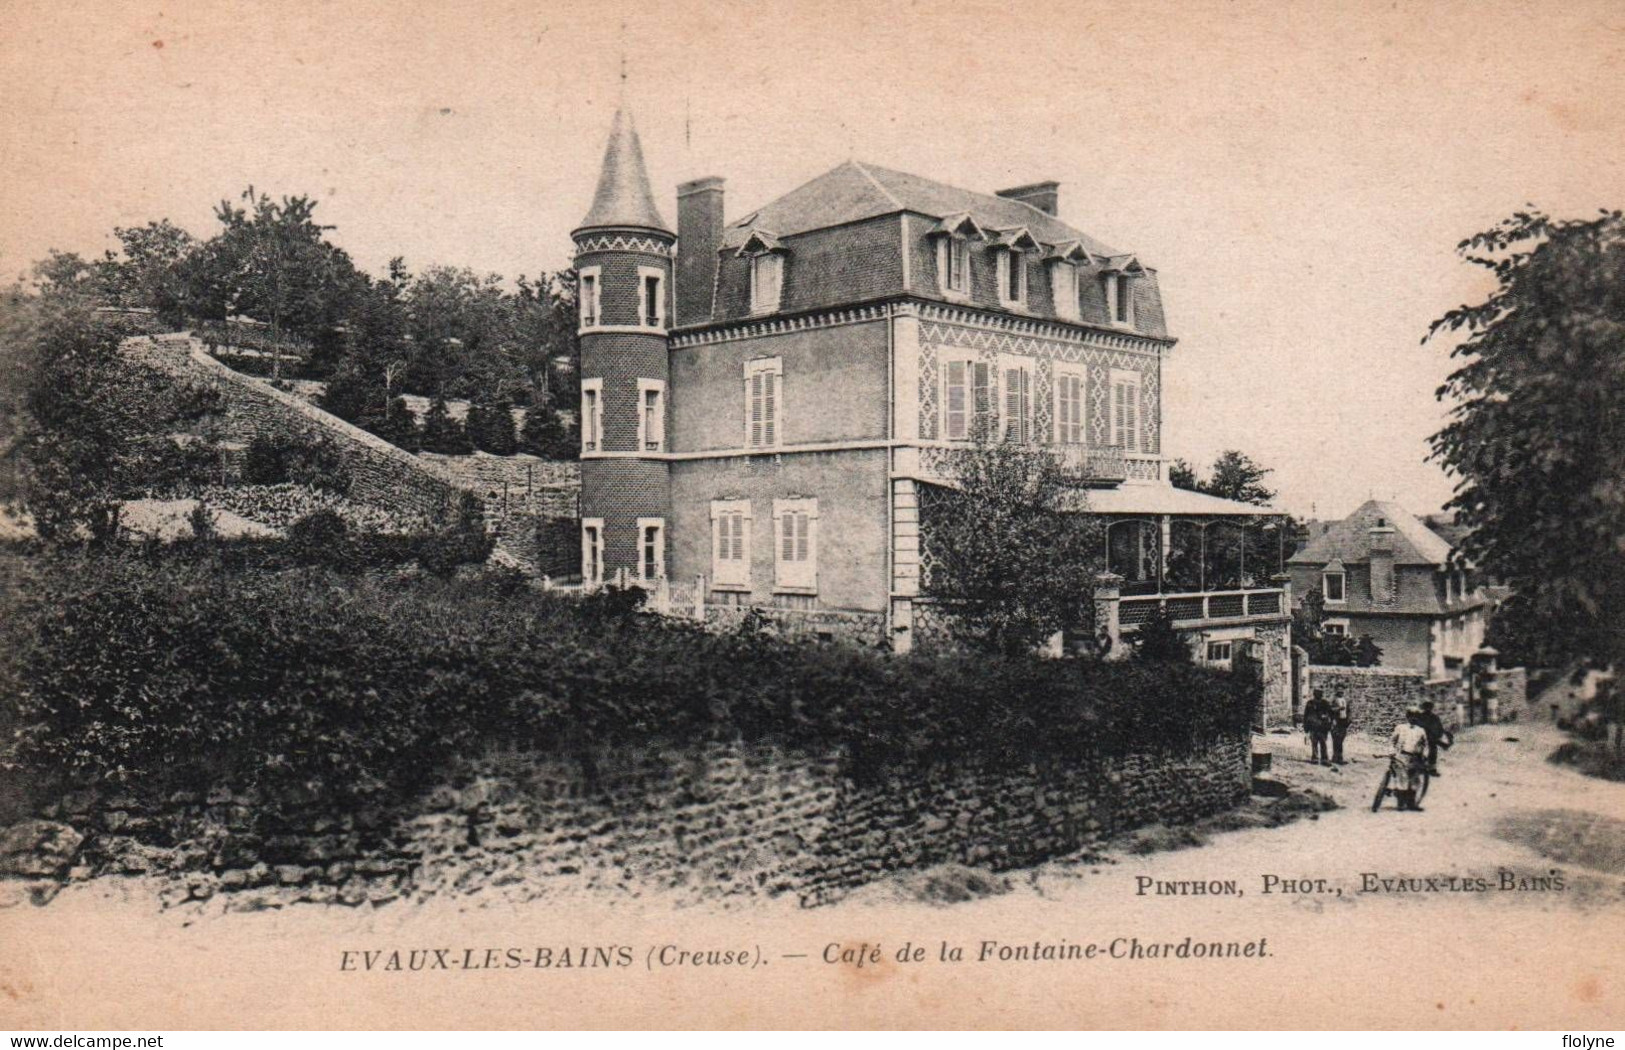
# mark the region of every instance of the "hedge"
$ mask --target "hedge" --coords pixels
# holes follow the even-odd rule
[[[428,785],[450,759],[494,742],[577,756],[586,764],[601,746],[746,739],[817,751],[840,749],[859,777],[921,762],[1027,763],[1098,758],[1135,751],[1185,753],[1214,739],[1246,733],[1258,692],[1245,678],[1189,666],[945,655],[894,656],[853,647],[808,645],[747,633],[720,634],[635,611],[612,596],[576,600],[538,592],[514,578],[383,580],[315,567],[272,573],[237,573],[206,557],[139,557],[76,553],[24,564],[18,604],[0,631],[0,681],[10,680],[0,722],[16,730],[1,756],[10,770],[77,783],[113,782],[200,786],[217,782],[293,791],[308,800],[399,797]]]

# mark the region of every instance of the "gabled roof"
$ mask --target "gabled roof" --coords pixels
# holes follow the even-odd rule
[[[1135,255],[1131,253],[1107,257],[1104,264],[1106,271],[1111,272],[1138,273],[1143,272],[1144,268]]]
[[[1092,264],[1096,261],[1079,240],[1072,240],[1055,245],[1049,254],[1045,255],[1045,261],[1058,260],[1077,263]]]
[[[990,235],[967,212],[959,212],[942,218],[932,230],[928,231],[928,235],[942,235],[947,234],[960,235],[985,239]]]
[[[940,182],[851,159],[786,194],[752,214],[748,223],[735,223],[724,231],[724,246],[735,247],[742,241],[750,225],[765,225],[783,237],[878,216],[908,211],[940,219],[964,213],[984,229],[1027,228],[1035,239],[1052,245],[1077,240],[1094,256],[1112,256],[1120,253],[1028,203],[950,186]]]
[[[740,246],[737,254],[742,255],[780,251],[783,250],[777,236],[765,230],[753,227],[744,241]]]
[[[1288,560],[1292,564],[1323,564],[1339,559],[1345,563],[1368,563],[1370,558],[1369,530],[1382,523],[1393,530],[1393,548],[1395,564],[1438,566],[1445,564],[1453,551],[1450,544],[1397,503],[1369,500],[1350,515],[1310,541]]]
[[[992,239],[993,245],[1026,251],[1037,250],[1042,246],[1025,225],[1007,230],[998,231]]]
[[[578,229],[613,227],[639,228],[672,233],[660,214],[654,200],[641,149],[641,144],[632,120],[625,110],[616,109],[606,147],[600,177],[591,208]]]

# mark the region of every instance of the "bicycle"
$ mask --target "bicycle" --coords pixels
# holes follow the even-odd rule
[[[1390,763],[1383,776],[1372,803],[1372,812],[1379,812],[1386,796],[1397,794],[1396,790],[1389,787],[1393,777],[1393,767]],[[1420,782],[1417,789],[1415,802],[1419,805],[1426,795],[1430,780],[1429,773],[1425,769],[1420,772]]]

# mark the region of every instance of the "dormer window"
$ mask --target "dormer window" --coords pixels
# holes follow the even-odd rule
[[[951,297],[961,297],[970,295],[970,240],[985,239],[986,235],[979,225],[967,214],[961,213],[944,219],[927,235],[936,241],[936,262],[940,291]]]
[[[1051,295],[1056,315],[1062,319],[1075,321],[1081,318],[1078,267],[1094,261],[1087,249],[1078,241],[1072,241],[1055,247],[1045,258],[1049,271],[1051,286]]]
[[[1063,319],[1078,320],[1080,315],[1079,306],[1079,296],[1076,266],[1067,262],[1052,262],[1050,266],[1051,292],[1056,314]]]
[[[739,250],[738,255],[749,259],[749,279],[750,313],[755,314],[773,313],[781,308],[785,252],[775,236],[762,230],[753,229]]]
[[[956,236],[944,239],[939,246],[939,257],[941,269],[943,273],[943,289],[949,292],[968,293],[969,245],[966,239]]]
[[[751,258],[750,283],[751,313],[756,314],[775,312],[779,309],[782,295],[783,269],[783,256],[775,253],[764,253]]]
[[[1003,250],[998,255],[998,266],[1000,297],[1001,303],[1007,306],[1017,306],[1026,304],[1026,270],[1023,253],[1013,250]]]
[[[1001,304],[1007,307],[1024,307],[1027,299],[1027,281],[1026,252],[1037,250],[1040,245],[1025,228],[1020,228],[1000,233],[996,244],[999,297]]]
[[[1145,271],[1133,256],[1118,256],[1108,261],[1112,264],[1103,275],[1105,295],[1110,323],[1119,326],[1132,328],[1135,324],[1135,313],[1133,289],[1134,280],[1143,275]]]
[[[1322,592],[1324,600],[1327,604],[1343,604],[1346,600],[1346,576],[1344,571],[1338,569],[1323,572],[1323,581]]]

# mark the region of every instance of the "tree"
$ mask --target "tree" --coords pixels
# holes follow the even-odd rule
[[[1431,324],[1423,343],[1449,335],[1459,338],[1450,355],[1462,363],[1437,390],[1439,400],[1453,402],[1448,424],[1431,438],[1432,454],[1456,479],[1455,494],[1447,506],[1466,529],[1462,549],[1479,570],[1513,588],[1503,615],[1543,636],[1535,647],[1555,660],[1578,660],[1597,667],[1625,664],[1625,547],[1619,542],[1625,515],[1625,332],[1625,223],[1619,211],[1604,211],[1596,219],[1558,221],[1534,210],[1517,214],[1457,245],[1458,255],[1492,273],[1497,286],[1481,302],[1452,309]]]
[[[554,407],[550,398],[545,398],[532,404],[527,411],[519,439],[519,450],[548,459],[569,460],[579,458],[579,440],[565,424]]]
[[[475,449],[502,456],[513,455],[519,447],[513,417],[512,403],[506,399],[500,399],[493,404],[483,405],[477,403],[471,406],[465,423],[469,440]]]
[[[1246,454],[1238,450],[1226,450],[1215,459],[1205,480],[1200,477],[1194,467],[1183,458],[1174,460],[1168,467],[1169,482],[1175,487],[1199,492],[1226,499],[1263,506],[1272,503],[1278,493],[1264,486],[1263,481],[1274,470],[1256,463]]]
[[[183,384],[128,360],[119,352],[117,329],[95,317],[94,301],[72,285],[52,282],[39,297],[9,296],[0,330],[0,346],[7,359],[6,376],[17,384],[5,402],[2,448],[15,473],[0,497],[30,517],[39,536],[49,542],[109,542],[117,536],[121,503],[156,488],[200,477],[217,456],[206,442],[176,439],[190,428],[194,432],[218,407],[218,396],[210,389]]]
[[[1292,642],[1306,650],[1310,664],[1326,666],[1352,666],[1371,667],[1380,665],[1382,650],[1368,634],[1356,638],[1326,632],[1324,628],[1325,610],[1323,593],[1317,588],[1312,588],[1304,597],[1299,607],[1293,611]]]
[[[1057,459],[1044,450],[982,440],[959,455],[954,487],[930,487],[920,516],[926,566],[922,591],[943,612],[948,632],[959,641],[977,649],[1010,654],[1029,651],[1060,630],[1085,628],[1091,619],[1094,577],[1101,567],[1101,525],[1086,513],[1081,492],[1069,484]]]
[[[473,451],[463,425],[451,417],[447,403],[443,397],[435,397],[431,403],[424,417],[421,440],[423,451],[451,455],[465,455]]]
[[[165,219],[138,227],[114,229],[121,244],[121,255],[108,252],[101,265],[105,268],[108,297],[111,304],[127,308],[150,309],[166,322],[178,325],[183,320],[185,296],[184,264],[196,247],[196,240],[185,230]]]
[[[273,200],[250,186],[240,197],[246,208],[222,200],[215,212],[224,229],[185,259],[181,275],[185,308],[195,317],[223,321],[236,314],[251,317],[269,324],[273,346],[280,346],[287,335],[309,344],[343,320],[365,282],[344,251],[327,242],[326,234],[334,228],[316,223],[313,216],[318,202],[304,195]],[[281,351],[273,357],[273,377],[281,377]]]

